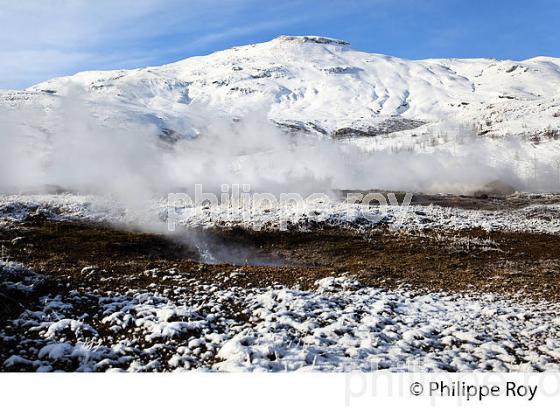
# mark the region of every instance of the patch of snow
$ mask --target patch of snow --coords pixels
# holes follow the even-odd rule
[[[5,370],[21,368],[42,371],[61,369],[83,371],[181,371],[193,369],[220,371],[368,371],[386,369],[397,371],[425,370],[432,371],[527,371],[560,370],[560,358],[557,353],[560,342],[560,328],[555,321],[559,306],[553,303],[537,302],[520,302],[490,294],[465,295],[384,289],[365,286],[350,277],[325,278],[317,282],[315,289],[305,291],[279,286],[263,288],[226,288],[189,279],[189,275],[178,275],[171,292],[161,293],[155,290],[138,289],[122,293],[85,290],[45,300],[59,300],[55,305],[38,304],[36,311],[26,310],[6,328],[0,330],[0,338],[13,346],[13,354],[2,361]],[[90,314],[84,316],[82,309],[86,300]],[[74,335],[69,340],[68,330]]]
[[[91,196],[65,195],[0,195],[0,224],[12,224],[24,220],[29,216],[31,210],[44,212],[48,219],[57,220],[83,221],[149,227],[159,226],[161,230],[167,229],[167,219],[170,214],[180,228],[232,228],[237,227],[252,230],[309,230],[330,227],[365,230],[381,227],[407,232],[448,230],[455,231],[479,228],[489,231],[516,231],[523,232],[560,233],[560,204],[536,204],[517,209],[497,210],[475,210],[437,206],[363,205],[332,199],[309,200],[296,204],[284,204],[273,207],[268,204],[262,206],[250,204],[244,207],[235,208],[225,205],[212,206],[169,207],[165,199],[154,200],[140,209],[128,209],[117,201]]]

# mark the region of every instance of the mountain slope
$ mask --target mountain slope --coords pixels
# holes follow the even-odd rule
[[[0,107],[25,107],[56,112],[64,97],[78,94],[100,118],[111,121],[155,124],[160,128],[188,135],[198,133],[192,126],[192,119],[212,113],[212,117],[236,118],[254,111],[265,112],[269,119],[288,129],[302,129],[309,132],[337,137],[376,135],[450,121],[475,126],[480,134],[497,134],[554,135],[560,126],[560,58],[539,57],[519,62],[484,59],[435,59],[415,61],[357,51],[344,41],[312,36],[299,37],[283,36],[265,43],[239,47],[158,67],[129,70],[83,72],[69,77],[56,78],[36,85],[24,91],[0,91]]]

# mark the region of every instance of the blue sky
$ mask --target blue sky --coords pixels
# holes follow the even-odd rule
[[[21,88],[52,77],[90,69],[129,68],[167,63],[191,56],[205,54],[236,45],[267,41],[281,34],[301,35],[310,34],[340,38],[351,42],[355,49],[415,59],[435,57],[483,57],[523,59],[539,55],[560,56],[560,36],[557,29],[560,19],[560,0],[366,0],[324,1],[288,0],[283,1],[225,0],[0,0],[0,88]]]

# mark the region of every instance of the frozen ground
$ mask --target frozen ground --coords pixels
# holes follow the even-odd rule
[[[549,303],[517,302],[491,295],[463,296],[439,293],[424,293],[403,289],[393,291],[363,286],[351,278],[326,278],[317,282],[314,290],[306,291],[280,286],[262,288],[227,286],[228,281],[244,273],[241,269],[227,277],[217,275],[215,283],[204,283],[190,277],[188,272],[154,270],[137,273],[154,282],[141,289],[132,289],[123,293],[84,288],[46,295],[32,308],[27,309],[0,331],[0,341],[11,348],[1,364],[3,370],[152,371],[177,371],[195,369],[222,371],[336,371],[389,369],[395,370],[474,371],[531,371],[560,370],[560,322],[557,316],[558,305]],[[0,269],[27,277],[34,275],[13,264],[3,264]]]
[[[135,209],[128,208],[111,199],[89,196],[65,194],[61,195],[0,195],[0,225],[20,222],[28,218],[44,217],[55,220],[80,220],[142,226],[152,229],[167,229],[168,210],[178,226],[207,228],[216,227],[238,227],[259,230],[297,229],[304,230],[319,226],[325,226],[357,229],[366,229],[378,226],[411,232],[426,230],[458,230],[480,228],[489,231],[511,231],[536,232],[556,234],[560,232],[560,203],[538,203],[516,209],[490,210],[465,209],[439,206],[371,206],[347,203],[336,200],[313,200],[294,205],[290,204],[273,207],[269,205],[234,208],[222,205],[213,207],[203,206],[168,208],[166,199],[155,200]],[[548,195],[538,195],[542,199]]]
[[[336,275],[318,280],[313,287],[303,289],[291,284],[261,285],[257,276],[246,276],[243,267],[223,272],[219,266],[203,277],[188,269],[132,268],[116,274],[81,263],[63,269],[68,274],[38,275],[23,264],[0,262],[0,302],[9,306],[22,305],[9,313],[0,331],[0,367],[5,371],[178,371],[195,369],[217,371],[343,371],[355,370],[530,371],[560,370],[560,322],[557,302],[531,300],[531,292],[515,297],[486,293],[448,293],[404,286],[389,289],[365,285],[350,274]],[[178,224],[190,227],[239,227],[278,230],[282,215],[290,230],[310,230],[324,227],[347,228],[362,233],[380,226],[411,233],[430,229],[443,232],[480,227],[487,230],[559,233],[558,205],[547,203],[496,211],[471,210],[438,206],[374,207],[344,204],[333,200],[312,203],[283,215],[280,209],[257,208],[248,213],[232,213],[226,207],[176,208]],[[18,226],[25,232],[25,227],[43,219],[134,224],[152,229],[165,227],[166,208],[163,200],[132,211],[109,199],[75,195],[0,196],[0,228],[8,230]],[[550,280],[556,280],[552,270]]]

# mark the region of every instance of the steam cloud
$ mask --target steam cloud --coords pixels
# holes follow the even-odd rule
[[[498,180],[517,189],[530,191],[555,190],[559,187],[555,164],[539,163],[539,177],[534,179],[532,170],[537,154],[528,152],[527,143],[515,138],[509,138],[499,143],[469,135],[467,128],[459,128],[450,138],[461,137],[461,143],[447,144],[447,149],[434,149],[430,152],[398,151],[387,149],[367,152],[355,145],[304,134],[286,134],[268,121],[265,112],[255,112],[236,122],[222,119],[204,107],[193,106],[188,118],[189,130],[196,129],[199,135],[194,138],[183,138],[173,143],[165,142],[156,126],[123,120],[119,122],[99,112],[96,107],[80,98],[80,89],[59,98],[56,109],[33,110],[27,107],[0,113],[0,145],[3,151],[0,166],[0,192],[38,192],[54,185],[72,191],[109,194],[130,203],[173,192],[193,190],[194,184],[202,184],[206,191],[218,192],[222,184],[250,184],[254,192],[296,192],[304,194],[340,189],[381,189],[411,191],[470,193],[490,182]]]

